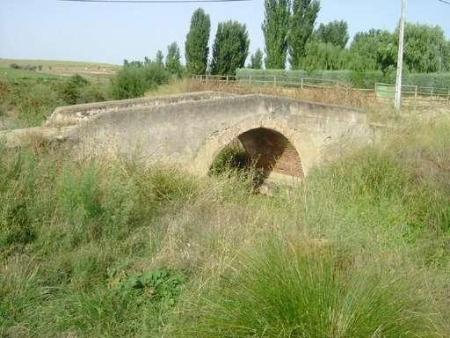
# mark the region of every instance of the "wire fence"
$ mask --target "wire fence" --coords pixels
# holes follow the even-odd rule
[[[328,89],[337,88],[342,90],[357,91],[363,93],[372,93],[378,101],[388,103],[394,101],[395,93],[395,86],[391,84],[381,83],[376,83],[373,89],[354,88],[347,83],[341,81],[329,79],[307,77],[289,78],[282,76],[274,76],[271,79],[254,77],[250,75],[245,77],[242,76],[238,77],[230,75],[196,75],[192,77],[197,80],[205,83],[217,81],[228,83],[265,86],[282,87],[290,87],[302,89]],[[444,88],[426,87],[406,85],[402,87],[403,102],[406,104],[411,104],[415,106],[432,101],[437,101],[441,103],[450,103],[450,89]]]

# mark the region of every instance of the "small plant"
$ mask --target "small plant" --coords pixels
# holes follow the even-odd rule
[[[149,301],[156,302],[164,302],[170,305],[174,305],[182,290],[186,278],[181,273],[166,269],[161,269],[152,271],[139,274],[133,275],[120,284],[119,288],[121,292],[126,294],[131,293],[135,293],[146,296]]]
[[[210,169],[209,174],[215,176],[236,176],[246,182],[251,186],[250,191],[262,185],[266,177],[266,174],[262,168],[257,168],[255,165],[255,161],[245,150],[240,143],[234,142],[227,146],[216,156]]]
[[[243,171],[251,165],[251,159],[249,154],[244,150],[242,146],[235,144],[231,144],[225,147],[216,157],[213,162],[210,169],[210,174],[214,175],[218,175],[231,172],[229,171]]]

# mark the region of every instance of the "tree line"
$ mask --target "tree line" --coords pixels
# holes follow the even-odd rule
[[[320,0],[264,0],[265,15],[262,27],[265,44],[264,52],[260,49],[250,56],[247,67],[255,69],[287,69],[312,71],[317,70],[352,70],[360,73],[374,71],[382,71],[385,76],[396,68],[398,44],[398,29],[393,32],[375,29],[357,33],[351,42],[347,22],[340,20],[320,24],[316,29],[316,23],[320,8]],[[154,60],[146,59],[142,61],[124,62],[123,83],[129,80],[124,93],[115,95],[120,98],[132,95],[141,96],[145,90],[168,81],[171,76],[181,77],[185,74],[201,75],[205,74],[220,75],[235,75],[238,68],[244,68],[249,55],[250,41],[246,25],[232,20],[219,23],[216,32],[212,47],[209,47],[211,28],[210,16],[200,7],[193,13],[185,43],[185,67],[181,61],[180,48],[176,42],[169,44],[165,59],[162,51],[158,51]],[[450,71],[450,43],[441,27],[419,24],[407,23],[405,34],[405,54],[404,58],[406,70],[412,73],[426,73]],[[131,87],[132,94],[127,94]]]
[[[372,29],[367,32],[358,32],[349,45],[350,36],[347,22],[339,20],[321,24],[315,29],[321,3],[317,0],[264,0],[265,15],[262,27],[265,43],[264,53],[260,48],[251,56],[248,67],[256,69],[264,68],[271,69],[286,69],[289,65],[291,69],[318,70],[337,70],[348,69],[360,72],[381,70],[385,74],[396,68],[398,45],[398,29],[394,31]],[[191,74],[204,74],[208,72],[221,75],[234,74],[236,69],[244,67],[248,54],[249,41],[246,25],[233,21],[219,23],[212,51],[212,60],[208,68],[208,44],[210,29],[210,17],[200,8],[193,14],[185,46],[187,72]],[[405,40],[405,65],[408,71],[418,73],[450,71],[450,43],[441,27],[421,24],[408,23],[406,27]]]

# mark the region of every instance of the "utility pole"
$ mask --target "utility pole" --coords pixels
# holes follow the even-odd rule
[[[402,95],[401,91],[402,85],[403,63],[404,47],[404,38],[405,20],[407,4],[407,0],[402,0],[401,9],[401,14],[399,32],[399,48],[398,52],[397,71],[396,81],[395,98],[395,109],[399,111],[401,108],[401,99]]]

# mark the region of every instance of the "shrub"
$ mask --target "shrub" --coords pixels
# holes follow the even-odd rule
[[[17,108],[19,114],[19,118],[26,126],[37,125],[44,121],[52,111],[60,102],[57,92],[50,86],[44,83],[39,82],[34,84],[23,82],[18,82],[13,88],[10,100],[11,105]]]
[[[213,176],[223,176],[229,178],[233,176],[239,180],[243,186],[243,188],[252,191],[256,188],[260,187],[263,184],[266,177],[264,170],[256,167],[254,162],[249,154],[245,150],[240,143],[233,142],[222,149],[213,162],[208,173]]]
[[[70,105],[78,103],[81,96],[81,90],[86,87],[87,87],[89,83],[86,79],[81,76],[77,74],[72,76],[64,82],[60,88],[60,97],[65,103]]]
[[[146,64],[136,63],[129,63],[123,67],[112,81],[112,96],[117,99],[123,99],[143,96],[148,89],[155,89],[160,85],[168,82],[169,74],[161,67],[155,63],[151,62]]]
[[[235,170],[239,171],[243,171],[251,165],[251,160],[249,155],[242,147],[237,145],[232,144],[227,146],[217,155],[212,164],[210,170],[210,174],[215,175],[225,174]]]
[[[77,103],[82,103],[99,102],[107,100],[107,94],[104,89],[97,85],[91,84],[90,85],[81,87],[79,91],[79,96],[77,100]]]

